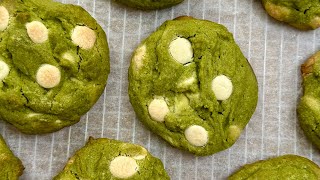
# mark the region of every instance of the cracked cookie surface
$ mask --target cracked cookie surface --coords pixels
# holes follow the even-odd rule
[[[281,179],[290,180],[301,180],[305,179],[312,180],[318,180],[320,177],[320,171],[319,166],[310,160],[306,158],[300,156],[294,155],[284,155],[279,157],[263,160],[250,164],[245,165],[227,179],[230,180],[242,180],[244,179],[249,180],[260,179],[277,180]]]
[[[16,157],[14,155],[8,147],[2,136],[0,134],[0,179],[7,180],[18,180],[20,175],[22,175],[24,168],[21,161]]]
[[[142,146],[104,138],[97,139],[89,138],[89,139],[85,146],[76,152],[74,156],[70,158],[66,166],[53,180],[66,179],[72,180],[75,179],[99,179],[104,180],[115,179],[125,179],[129,180],[148,179],[163,180],[170,179],[165,170],[162,163],[159,159],[154,157],[144,148]]]
[[[224,26],[208,21],[195,19],[188,17],[180,17],[176,19],[167,21],[145,40],[139,46],[134,52],[129,69],[129,93],[130,101],[139,119],[154,132],[175,147],[189,151],[197,155],[209,155],[226,149],[233,145],[250,119],[256,107],[258,94],[257,80],[250,65],[235,42],[232,36]]]
[[[130,7],[146,10],[150,10],[157,9],[167,8],[178,4],[182,2],[183,0],[147,0],[115,0],[115,1],[123,4]]]
[[[265,9],[271,17],[272,16],[274,19],[285,22],[292,26],[302,30],[306,30],[315,29],[319,27],[320,27],[320,4],[319,0],[262,0]]]
[[[62,4],[48,0],[3,0],[0,4],[0,102],[0,117],[25,133],[33,134],[53,132],[80,121],[80,116],[86,113],[99,98],[105,87],[109,71],[109,51],[105,33],[93,18],[80,6]]]
[[[297,110],[300,124],[306,136],[320,149],[320,94],[320,88],[319,84],[320,78],[320,51],[314,55],[307,60],[301,67],[301,71],[303,80],[302,84],[303,90],[303,95],[300,100]]]

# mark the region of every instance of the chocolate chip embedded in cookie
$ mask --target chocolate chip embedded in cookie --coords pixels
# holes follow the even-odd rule
[[[90,138],[84,147],[77,151],[74,156],[70,158],[66,166],[53,180],[63,180],[68,179],[72,180],[81,179],[126,179],[130,180],[137,179],[154,179],[165,180],[170,179],[165,170],[162,163],[159,159],[154,157],[144,148],[138,145],[123,142],[104,138],[96,139]]]
[[[250,119],[256,108],[258,92],[257,81],[250,65],[239,49],[232,36],[224,26],[208,21],[195,19],[191,17],[180,17],[174,20],[167,21],[138,46],[132,57],[131,64],[129,68],[129,93],[130,101],[139,119],[154,132],[175,147],[189,151],[197,155],[209,155],[226,149],[233,145]]]
[[[320,27],[320,4],[318,0],[262,0],[265,9],[268,13],[271,16],[277,20],[285,22],[296,28],[304,30],[316,29],[316,28]]]
[[[104,90],[109,72],[109,51],[105,33],[93,18],[80,6],[62,4],[48,0],[2,0],[0,4],[0,102],[0,117],[25,133],[33,134],[53,132],[80,121],[80,116],[84,114],[93,106]]]

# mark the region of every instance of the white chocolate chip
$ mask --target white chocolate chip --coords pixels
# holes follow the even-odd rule
[[[62,123],[62,121],[60,120],[56,120],[55,123],[58,124]]]
[[[320,108],[320,103],[319,99],[318,101],[316,97],[308,95],[307,95],[303,97],[302,98],[301,100],[309,107],[312,112],[319,112]]]
[[[31,117],[42,115],[39,113],[30,113],[27,115],[29,118],[33,118]]]
[[[212,89],[215,95],[217,100],[222,100],[220,101],[226,100],[230,97],[233,91],[233,85],[230,79],[224,75],[220,75],[213,79],[212,84]]]
[[[56,67],[52,65],[47,64],[43,64],[38,70],[36,76],[37,83],[41,86],[45,88],[52,88],[56,86],[60,83],[61,75],[60,70]]]
[[[186,112],[187,111],[193,109],[190,107],[190,103],[189,100],[187,96],[183,94],[180,94],[175,97],[175,104],[174,102],[175,108],[174,113],[177,114],[182,114]]]
[[[85,26],[76,26],[72,32],[71,38],[74,44],[75,44],[82,48],[87,50],[93,48],[94,45],[96,40],[96,36],[95,32],[91,29]]]
[[[147,156],[148,152],[145,148],[141,147],[142,149],[140,153],[138,153],[140,154],[133,157],[135,160],[141,160],[145,158]]]
[[[231,125],[228,130],[229,131],[228,136],[230,138],[235,141],[240,136],[241,130],[238,126],[234,125]]]
[[[66,52],[62,54],[62,58],[67,60],[71,62],[74,62],[74,58],[72,54],[68,52]]]
[[[48,30],[45,25],[41,22],[37,21],[33,21],[31,22],[26,24],[26,27],[28,35],[33,42],[36,43],[41,43],[45,42],[48,38]]]
[[[182,64],[185,64],[191,62],[193,57],[193,51],[192,46],[190,41],[184,38],[182,38],[178,37],[178,38],[172,41],[169,46],[169,51],[172,57],[177,61]]]
[[[0,61],[0,81],[4,80],[8,75],[10,71],[9,67],[4,61]]]
[[[166,115],[169,111],[169,109],[164,99],[154,99],[149,105],[148,110],[150,115],[152,119],[159,122],[163,122]]]
[[[143,59],[145,58],[146,50],[146,45],[142,45],[144,46],[139,47],[136,51],[134,55],[133,59],[132,59],[135,64],[136,68],[139,69],[142,67],[143,63]]]
[[[139,155],[132,157],[136,160],[141,160],[145,158],[147,156],[145,155]]]
[[[318,28],[320,25],[320,17],[318,16],[317,16],[313,18],[310,23],[313,28]]]
[[[9,23],[9,13],[7,9],[5,7],[1,6],[0,7],[0,31],[2,31],[6,29]]]
[[[195,146],[203,146],[207,144],[208,140],[208,133],[203,127],[196,125],[191,125],[193,126],[189,126],[185,131],[185,136],[189,143]]]
[[[181,87],[187,87],[193,84],[196,80],[196,78],[195,77],[191,77],[187,79],[178,84],[178,88]]]
[[[139,168],[138,165],[134,159],[130,157],[123,156],[119,156],[117,157],[111,161],[109,168],[112,175],[117,178],[128,178],[132,176],[137,172]]]
[[[192,63],[191,62],[186,64],[183,66],[187,66],[186,67],[191,65]]]

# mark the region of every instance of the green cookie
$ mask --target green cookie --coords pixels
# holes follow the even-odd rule
[[[140,9],[144,10],[148,10],[159,9],[170,7],[178,4],[182,2],[184,0],[115,0],[115,1],[131,7]]]
[[[276,19],[280,21],[286,22],[292,26],[302,30],[306,30],[315,29],[319,27],[320,27],[320,5],[319,0],[262,0],[264,6],[269,15]]]
[[[16,157],[14,155],[7,146],[4,140],[0,134],[0,179],[3,180],[18,180],[20,175],[22,175],[24,168],[20,160]]]
[[[209,155],[226,149],[233,145],[248,122],[254,111],[257,103],[258,89],[256,78],[250,65],[235,42],[231,33],[223,26],[209,21],[194,19],[190,17],[180,17],[174,20],[167,21],[155,32],[140,44],[133,55],[129,69],[129,93],[130,101],[139,119],[154,132],[175,147],[189,151],[197,155]]]
[[[319,166],[314,163],[306,158],[295,155],[285,155],[278,157],[260,161],[250,164],[244,166],[239,170],[229,177],[228,180],[256,180],[260,179],[277,180],[320,180],[320,171]]]
[[[49,133],[78,122],[81,115],[85,114],[95,103],[103,91],[105,87],[109,71],[109,51],[105,33],[97,23],[83,8],[73,5],[66,5],[48,0],[3,0],[0,4],[0,102],[0,115],[2,119],[12,124],[21,131],[28,134]]]
[[[169,179],[161,161],[153,156],[144,148],[140,146],[115,140],[105,139],[107,138],[94,139],[90,137],[86,145],[75,153],[75,154],[68,162],[63,171],[58,174],[53,180],[74,180],[78,179],[95,180],[97,179],[102,180],[110,180],[123,179],[132,180],[145,179],[164,180]]]
[[[315,54],[315,55],[311,57],[301,66],[301,70],[303,79],[303,95],[300,100],[297,111],[298,111],[298,117],[302,128],[309,139],[320,149],[320,128],[318,127],[320,123],[320,88],[319,84],[320,78],[320,51]]]

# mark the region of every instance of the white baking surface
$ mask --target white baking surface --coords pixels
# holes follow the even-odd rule
[[[301,90],[300,65],[303,61],[318,50],[320,45],[320,30],[302,32],[274,20],[266,14],[259,0],[186,0],[181,4],[169,9],[145,12],[123,7],[110,0],[60,0],[60,2],[80,5],[96,18],[107,34],[110,48],[111,70],[105,92],[90,112],[83,116],[79,123],[55,133],[44,135],[25,135],[20,133],[10,125],[0,121],[0,131],[14,152],[22,161],[26,168],[21,179],[35,179],[43,180],[50,179],[60,171],[66,163],[68,158],[73,155],[75,151],[84,145],[89,136],[113,138],[142,145],[146,147],[152,154],[162,160],[172,180],[191,180],[224,179],[242,165],[263,159],[289,153],[305,156],[320,164],[319,152],[305,137],[299,126],[296,115],[296,107]],[[140,41],[145,38],[167,19],[171,19],[181,15],[188,15],[221,23],[227,27],[233,34],[243,53],[249,60],[256,74],[259,84],[259,101],[256,111],[246,129],[234,146],[227,150],[207,157],[196,157],[188,153],[172,148],[164,141],[152,133],[138,121],[128,99],[127,90],[128,86],[127,73],[131,54]]]

